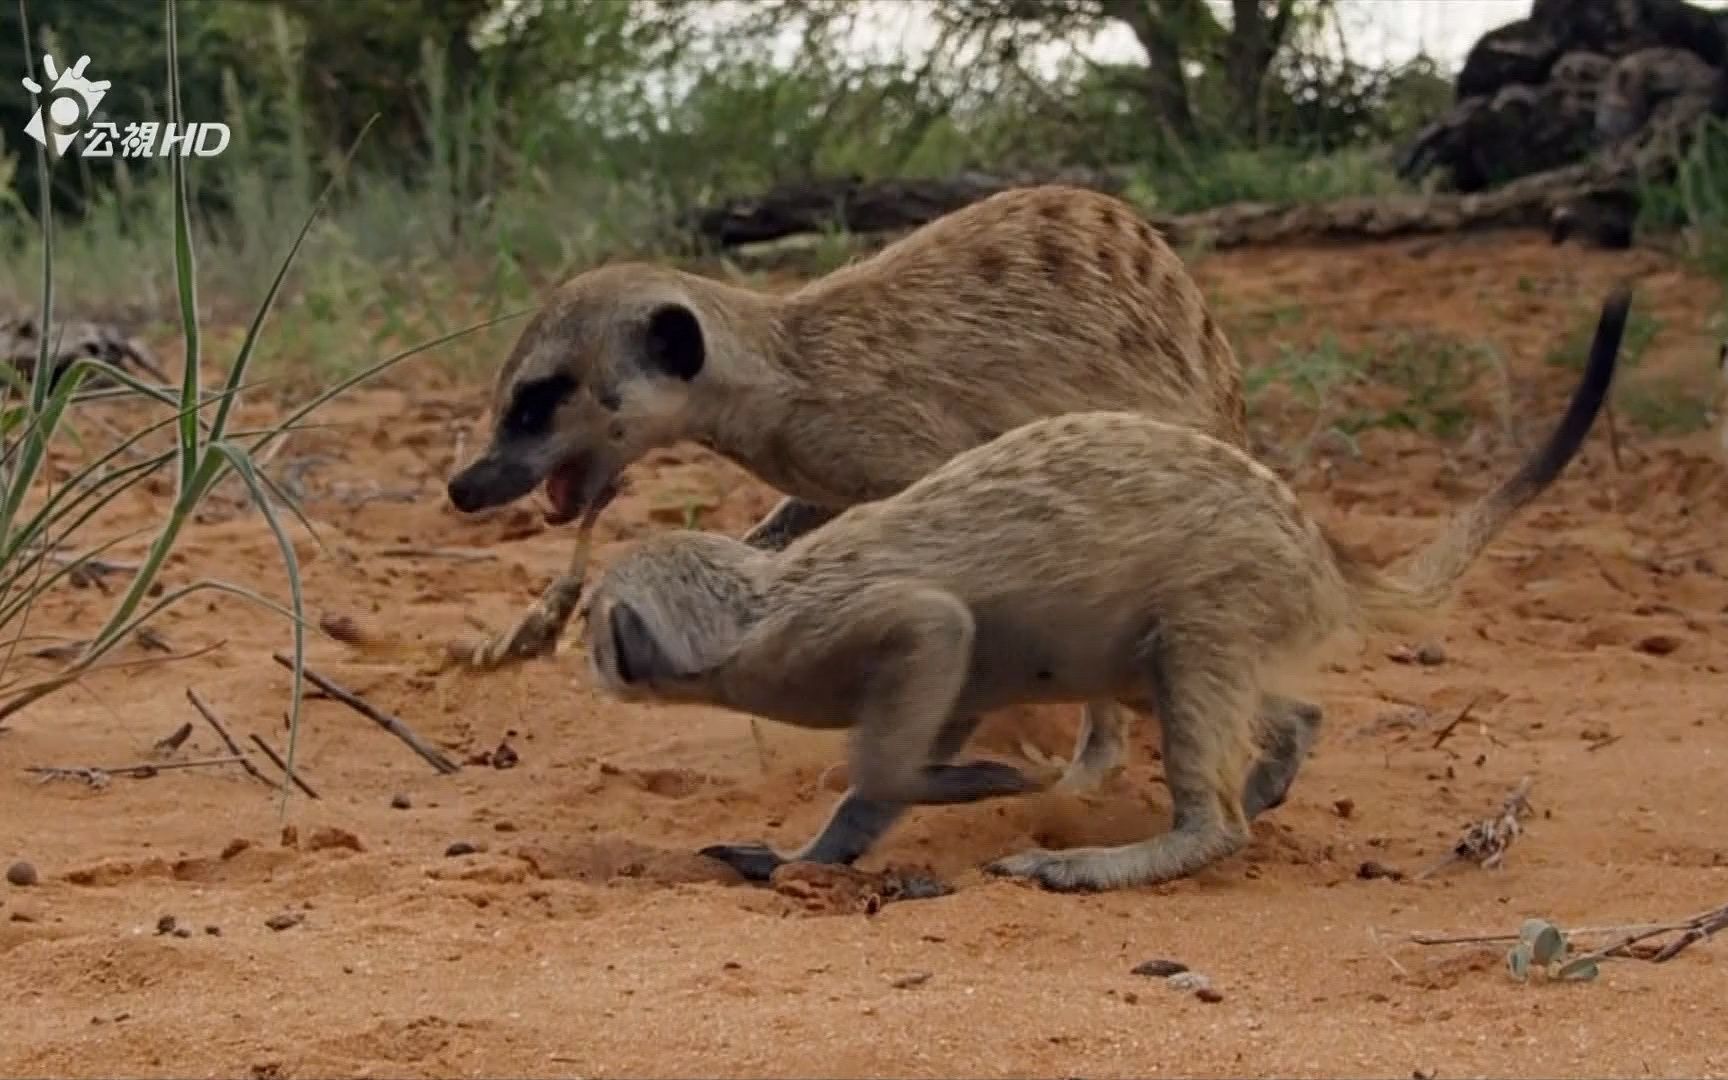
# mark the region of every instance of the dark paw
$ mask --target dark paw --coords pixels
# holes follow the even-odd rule
[[[721,844],[707,846],[700,850],[699,854],[727,864],[747,880],[755,882],[767,882],[775,870],[788,861],[765,844]]]

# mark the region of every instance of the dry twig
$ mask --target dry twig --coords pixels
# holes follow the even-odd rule
[[[308,666],[303,669],[306,679],[327,694],[358,712],[398,738],[441,773],[455,773],[460,768],[419,736],[398,718],[374,706],[356,694],[324,677]],[[277,663],[291,670],[293,666],[292,658],[276,651],[272,656]]]
[[[249,775],[271,788],[280,787],[260,771],[245,754],[220,721],[215,712],[191,687],[185,689],[187,700],[212,728]]]
[[[254,743],[283,773],[286,778],[313,800],[321,798],[298,773],[290,770],[285,760],[259,735],[254,733],[249,736]]]
[[[1456,861],[1473,861],[1487,869],[1495,869],[1501,864],[1508,849],[1521,833],[1521,819],[1532,811],[1527,797],[1533,781],[1526,776],[1504,801],[1498,814],[1470,825],[1445,857],[1417,874],[1416,879],[1421,880]]]
[[[1480,699],[1479,695],[1469,700],[1445,727],[1438,732],[1432,744],[1432,749],[1439,749],[1461,723],[1467,719]]]
[[[240,763],[243,758],[229,756],[176,762],[139,763],[114,767],[81,766],[77,767],[31,766],[24,768],[25,772],[41,776],[44,780],[61,779],[79,779],[96,787],[104,786],[108,777],[121,776],[143,779],[153,777],[163,771],[209,767]]]
[[[172,733],[153,744],[152,753],[165,756],[171,754],[180,748],[191,735],[193,728],[192,723],[188,722],[183,724]]]
[[[1657,963],[1666,963],[1692,945],[1728,928],[1728,905],[1723,905],[1684,919],[1671,921],[1582,927],[1562,931],[1568,942],[1583,938],[1613,937],[1609,943],[1575,957],[1573,961],[1618,958],[1642,959]],[[1440,934],[1417,932],[1408,934],[1405,939],[1409,943],[1424,946],[1515,943],[1522,937],[1519,933],[1500,933]],[[1638,950],[1632,947],[1666,934],[1678,934],[1675,938],[1659,948]]]

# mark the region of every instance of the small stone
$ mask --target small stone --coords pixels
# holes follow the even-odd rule
[[[1436,666],[1446,663],[1447,655],[1443,648],[1437,644],[1425,644],[1418,647],[1415,652],[1415,658],[1418,663],[1424,666]]]
[[[1675,652],[1681,646],[1681,640],[1673,635],[1663,634],[1654,634],[1641,639],[1636,646],[1639,651],[1654,656],[1666,656]]]
[[[1405,875],[1402,871],[1384,865],[1376,861],[1370,860],[1360,864],[1357,873],[1358,878],[1364,880],[1389,879],[1395,881],[1402,881]]]
[[[1138,994],[1132,992],[1128,992],[1122,995],[1122,1000],[1129,1005],[1136,1005],[1140,1001]]]
[[[183,927],[177,927],[173,932],[174,937],[182,939],[190,938],[192,932],[188,929]]]
[[[1222,993],[1210,986],[1205,986],[1195,990],[1195,996],[1201,1001],[1207,1003],[1218,1003],[1222,1001],[1223,997]]]
[[[173,933],[177,926],[177,919],[172,915],[163,915],[157,921],[155,931],[157,935],[165,935]]]
[[[450,844],[445,851],[445,857],[458,857],[476,853],[480,850],[477,845],[466,841],[458,841]]]
[[[282,827],[280,838],[280,845],[285,848],[297,848],[299,844],[299,835],[296,826],[289,824]]]
[[[1352,816],[1355,806],[1353,799],[1347,797],[1336,800],[1332,805],[1334,812],[1341,818],[1347,819]]]
[[[1186,964],[1172,960],[1155,958],[1143,962],[1132,969],[1131,974],[1149,977],[1167,978],[1190,971]]]
[[[285,912],[271,917],[265,921],[266,928],[279,932],[301,924],[304,920],[304,915],[297,912]]]
[[[893,979],[890,985],[895,989],[909,989],[918,987],[929,981],[932,977],[931,972],[921,972],[910,973]]]
[[[307,851],[315,851],[341,849],[357,852],[364,851],[362,843],[356,835],[340,828],[325,826],[313,830],[308,836],[306,844]]]
[[[1212,986],[1210,980],[1205,974],[1187,970],[1168,976],[1167,983],[1170,988],[1179,991],[1189,991],[1197,993]]]
[[[21,860],[12,863],[7,869],[5,877],[8,883],[17,887],[29,887],[38,884],[39,878],[37,870],[30,862]]]
[[[225,861],[232,859],[252,846],[251,841],[243,838],[234,838],[226,845],[220,854],[220,858]]]
[[[517,752],[507,741],[501,741],[500,745],[490,754],[490,763],[493,768],[502,770],[515,767],[521,761]]]
[[[219,926],[213,924],[204,926],[204,933],[209,936],[221,936],[221,930]]]
[[[398,793],[391,798],[389,806],[393,809],[402,810],[406,810],[412,807],[411,801],[406,794]]]

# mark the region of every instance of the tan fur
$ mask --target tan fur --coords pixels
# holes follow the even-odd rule
[[[950,458],[1033,419],[1078,411],[1119,408],[1194,426],[1240,446],[1246,439],[1241,367],[1195,282],[1160,234],[1127,203],[1102,193],[1056,185],[1007,191],[953,212],[864,259],[787,294],[769,295],[656,265],[623,263],[584,272],[558,288],[523,333],[495,378],[491,445],[450,480],[451,501],[464,510],[484,509],[523,496],[542,480],[567,486],[576,504],[587,503],[649,450],[689,440],[711,448],[790,497],[745,537],[756,546],[776,549],[851,505],[892,495]],[[1083,727],[1070,787],[1087,787],[1111,768],[1122,737],[1102,704]],[[664,352],[653,344],[655,312],[692,315],[694,345],[682,340],[668,351],[686,370],[667,375]],[[563,386],[545,422],[533,433],[512,429],[511,416],[554,381]],[[549,647],[557,633],[532,638]]]
[[[999,764],[950,764],[934,747],[971,716],[1014,704],[1111,701],[1159,714],[1177,826],[1161,838],[1122,849],[1020,855],[996,866],[1059,887],[1107,887],[1180,877],[1238,848],[1247,838],[1242,786],[1257,753],[1270,676],[1349,626],[1373,627],[1443,602],[1483,546],[1562,469],[1584,438],[1609,387],[1626,309],[1621,293],[1606,306],[1585,377],[1555,435],[1516,474],[1458,516],[1398,574],[1382,571],[1349,554],[1307,514],[1289,486],[1238,448],[1193,429],[1126,412],[1084,412],[1032,422],[954,458],[892,497],[856,507],[774,554],[713,534],[673,532],[648,539],[607,571],[594,588],[589,626],[590,671],[602,687],[617,695],[720,705],[793,724],[851,728],[854,799],[892,803],[969,801],[1042,787]]]
[[[659,266],[627,263],[586,271],[559,287],[521,337],[496,379],[492,414],[502,419],[521,386],[556,373],[569,376],[575,389],[558,410],[541,469],[581,456],[586,470],[616,474],[651,449],[687,439],[706,445],[787,494],[833,510],[894,493],[961,451],[1039,417],[1090,409],[1129,409],[1196,426],[1238,445],[1246,439],[1241,374],[1235,355],[1178,256],[1131,206],[1111,196],[1061,185],[1007,191],[946,215],[869,257],[786,294],[770,295]],[[640,355],[641,326],[651,309],[678,304],[696,314],[705,354],[700,370],[688,382],[651,373]]]

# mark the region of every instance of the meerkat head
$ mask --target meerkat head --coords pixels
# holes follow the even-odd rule
[[[601,689],[620,700],[694,700],[708,698],[706,679],[733,654],[756,616],[758,569],[771,557],[728,536],[679,530],[654,535],[606,569],[592,588],[584,607],[589,673]]]
[[[623,470],[651,449],[676,442],[686,433],[692,386],[709,359],[707,335],[686,278],[673,270],[637,264],[621,264],[584,272],[561,286],[526,327],[496,377],[491,408],[492,429],[486,450],[451,476],[446,493],[459,512],[471,513],[513,502],[543,483],[550,503],[547,521],[561,524],[608,501]]]

